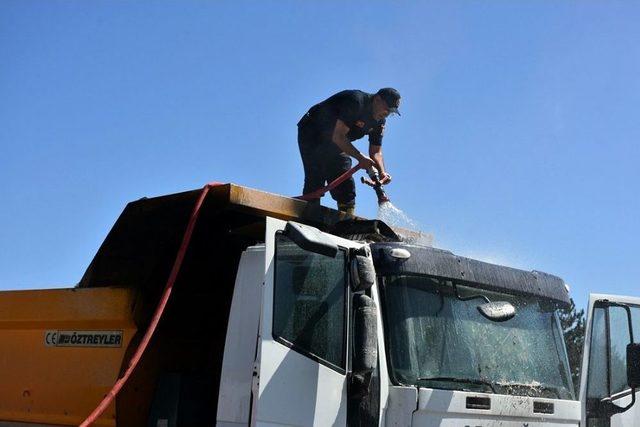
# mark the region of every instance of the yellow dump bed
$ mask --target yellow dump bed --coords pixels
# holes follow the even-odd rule
[[[131,289],[102,287],[89,289],[62,289],[0,292],[0,420],[6,420],[45,424],[78,425],[97,405],[118,377],[126,349],[136,330],[132,317],[133,293]],[[115,426],[115,412],[113,404],[95,425]]]

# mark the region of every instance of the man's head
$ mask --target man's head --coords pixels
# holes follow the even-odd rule
[[[383,119],[393,113],[400,115],[398,109],[401,97],[399,92],[393,88],[382,88],[375,94],[373,102],[373,113],[374,119],[379,120]]]

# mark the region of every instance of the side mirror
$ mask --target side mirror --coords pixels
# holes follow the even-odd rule
[[[375,268],[372,260],[370,256],[370,250],[368,246],[364,246],[361,248],[356,250],[352,250],[351,257],[351,284],[353,292],[363,291],[369,289],[375,283]]]
[[[463,297],[458,292],[456,283],[454,281],[452,284],[455,296],[458,300],[467,301],[477,299],[481,299],[485,301],[485,303],[477,306],[478,312],[490,321],[499,322],[506,321],[514,317],[516,313],[516,309],[511,303],[504,301],[491,302],[486,296],[480,294]]]
[[[325,234],[316,228],[292,222],[287,222],[283,233],[294,242],[300,248],[311,252],[327,256],[332,258],[336,257],[338,250],[338,246]]]
[[[353,359],[352,363],[353,371],[350,386],[350,397],[360,397],[364,396],[368,393],[372,374],[376,367],[378,358],[377,347],[377,312],[375,302],[368,296],[362,294],[358,294],[353,297],[354,310],[353,345]]]
[[[506,321],[514,317],[516,313],[515,307],[511,303],[504,301],[498,301],[494,302],[488,302],[477,306],[478,311],[486,318],[492,321],[497,322],[501,322]]]
[[[631,343],[627,345],[627,380],[629,387],[633,389],[640,388],[640,343]]]

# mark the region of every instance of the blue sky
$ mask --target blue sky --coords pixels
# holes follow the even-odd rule
[[[4,0],[0,5],[0,213],[0,289],[21,289],[75,285],[127,201],[196,188],[215,179],[288,195],[300,194],[303,176],[296,141],[296,121],[313,104],[344,88],[372,91],[391,85],[402,92],[402,117],[390,118],[383,146],[388,169],[395,179],[387,190],[394,203],[436,237],[436,245],[461,254],[521,268],[542,270],[562,276],[570,284],[577,303],[584,306],[589,291],[637,295],[639,218],[638,187],[640,76],[640,2],[523,1],[367,2],[61,1]],[[360,185],[357,210],[360,215],[376,216],[374,193]],[[366,151],[366,140],[356,145]]]

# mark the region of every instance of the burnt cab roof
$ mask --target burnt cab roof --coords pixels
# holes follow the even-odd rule
[[[564,281],[559,277],[547,273],[536,271],[527,271],[480,261],[456,255],[449,251],[428,247],[397,242],[371,244],[377,274],[382,276],[404,274],[411,274],[445,278],[486,289],[522,295],[528,295],[548,298],[563,306],[569,304],[569,293]],[[395,248],[402,248],[408,250],[412,256],[406,259],[401,259],[390,256],[390,251]]]

